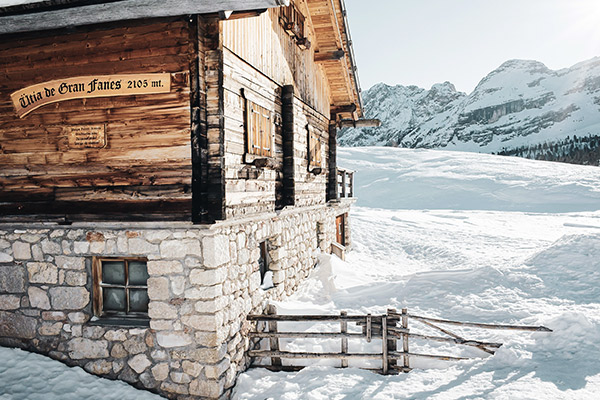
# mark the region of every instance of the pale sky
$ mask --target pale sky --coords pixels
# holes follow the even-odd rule
[[[345,0],[361,84],[364,91],[380,81],[389,84],[416,85],[428,89],[435,83],[450,81],[461,91],[470,93],[483,77],[509,59],[532,59],[542,62],[551,69],[567,68],[577,63],[600,55],[600,0]]]

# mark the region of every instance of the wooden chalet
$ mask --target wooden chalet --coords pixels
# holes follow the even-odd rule
[[[342,255],[350,243],[349,208],[353,201],[352,172],[336,168],[336,130],[341,126],[372,124],[362,120],[360,90],[343,0],[38,0],[0,0],[0,344],[30,349],[109,378],[118,379],[171,398],[227,398],[238,374],[253,362],[247,351],[257,344],[245,335],[250,329],[247,314],[263,312],[268,302],[291,294],[316,263],[319,252]]]

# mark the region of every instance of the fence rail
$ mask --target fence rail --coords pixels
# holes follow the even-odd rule
[[[381,368],[376,370],[384,374],[400,371],[407,372],[411,371],[410,358],[421,358],[454,361],[472,358],[411,352],[409,348],[409,338],[474,347],[492,355],[503,344],[463,338],[446,328],[438,326],[438,324],[456,325],[464,327],[484,329],[499,329],[525,331],[552,332],[549,328],[541,326],[502,325],[455,321],[408,314],[407,309],[402,309],[400,313],[390,308],[385,315],[349,315],[343,311],[338,315],[278,315],[275,306],[269,304],[266,315],[248,315],[247,320],[255,322],[264,322],[268,330],[250,332],[249,337],[259,339],[268,339],[269,349],[256,349],[247,351],[249,356],[257,358],[266,358],[271,360],[271,365],[259,365],[274,370],[298,370],[303,366],[282,365],[281,359],[291,360],[304,359],[327,359],[340,360],[340,368],[347,368],[349,360],[381,360]],[[281,350],[279,339],[307,339],[340,339],[340,352],[296,352]],[[339,332],[281,332],[278,322],[316,322],[339,323]],[[381,351],[365,353],[348,352],[348,339],[372,341],[373,339],[381,340]],[[440,332],[446,336],[436,336],[411,332],[408,326],[409,319]],[[363,330],[360,332],[348,332],[348,323],[352,323]]]

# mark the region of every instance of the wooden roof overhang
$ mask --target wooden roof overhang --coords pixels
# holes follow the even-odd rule
[[[1,3],[0,10],[0,35],[55,29],[94,24],[128,20],[164,17],[171,17],[192,14],[209,14],[227,11],[239,12],[263,9],[288,5],[290,0],[33,0],[29,1],[17,0],[8,0]]]
[[[316,36],[315,51],[315,61],[322,65],[328,80],[331,92],[331,111],[337,115],[355,120],[363,115],[360,87],[355,62],[344,2],[344,0],[306,0],[309,16]]]

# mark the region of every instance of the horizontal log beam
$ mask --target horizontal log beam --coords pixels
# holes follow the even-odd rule
[[[350,119],[343,119],[338,122],[338,128],[351,127],[377,127],[381,126],[381,121],[377,119],[360,119],[356,120]]]
[[[490,329],[513,330],[529,331],[544,332],[552,332],[552,330],[546,327],[542,326],[528,326],[516,325],[494,324],[464,322],[449,320],[439,319],[419,316],[413,315],[408,315],[408,317],[413,319],[431,322],[442,323],[453,325]],[[397,316],[400,316],[400,314],[393,314]]]
[[[314,57],[314,61],[318,63],[320,62],[329,61],[333,61],[342,59],[345,55],[345,52],[342,50],[336,50],[338,51],[322,52],[316,52]]]
[[[361,333],[347,333],[325,332],[250,332],[249,337],[268,338],[316,338],[320,339],[341,338],[356,338],[358,339],[365,338],[365,335]],[[381,336],[379,334],[379,339]]]
[[[300,353],[280,351],[262,350],[251,350],[248,352],[251,357],[260,357],[265,358],[274,357],[290,359],[363,359],[361,360],[370,359],[381,359],[381,353],[311,353],[313,352]]]
[[[422,358],[435,359],[447,361],[456,361],[467,360],[472,359],[467,357],[460,357],[441,355],[435,355],[415,353],[395,352],[389,352],[388,355],[390,359],[399,359],[407,355],[411,357],[418,357]]]
[[[348,105],[343,105],[331,108],[330,113],[333,115],[341,113],[351,113],[356,112],[357,108],[356,104],[346,104]]]

